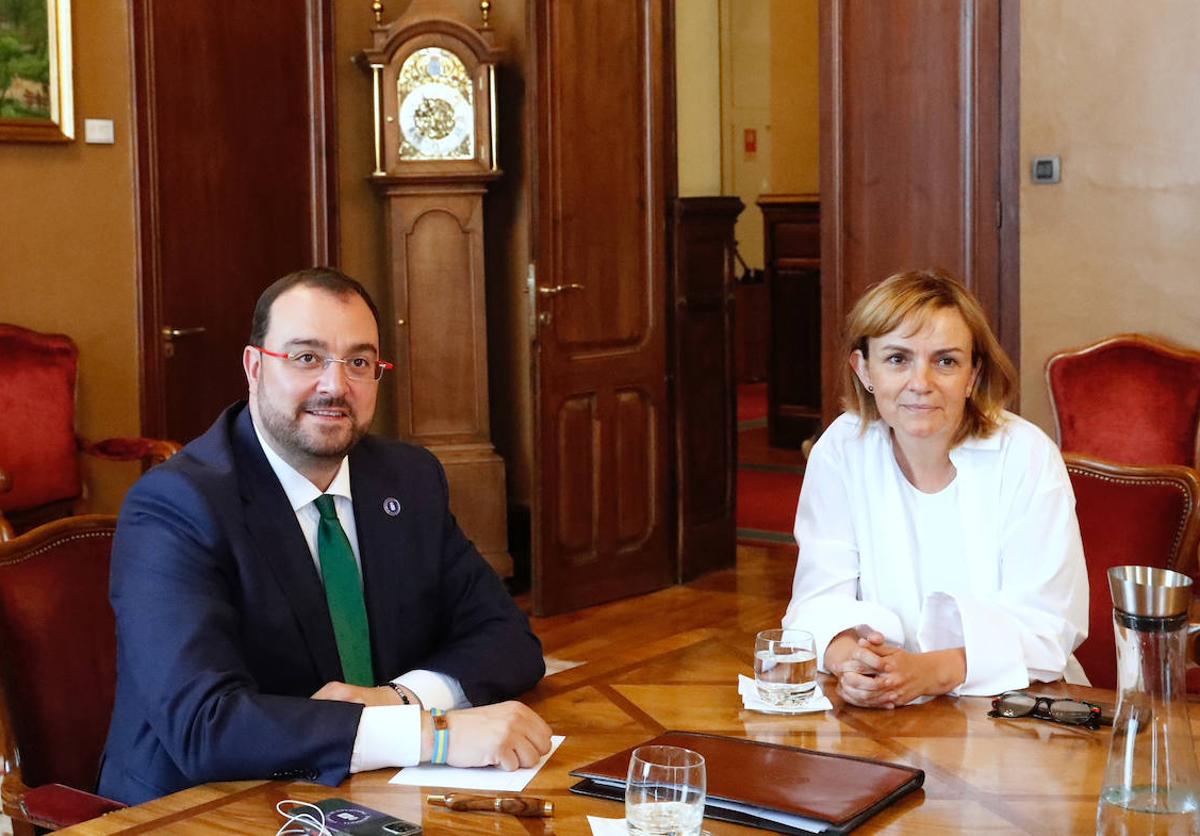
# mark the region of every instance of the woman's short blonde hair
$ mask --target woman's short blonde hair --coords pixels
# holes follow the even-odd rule
[[[1000,427],[1001,414],[1007,405],[1017,382],[1014,367],[993,333],[979,302],[961,283],[940,270],[924,269],[895,274],[869,289],[848,315],[845,327],[844,357],[848,360],[855,350],[861,351],[864,358],[868,356],[868,339],[888,334],[907,323],[914,333],[923,328],[935,312],[952,308],[961,315],[972,336],[972,362],[979,372],[966,403],[962,421],[952,440],[955,445],[968,438],[985,438]],[[863,418],[863,430],[880,416],[873,394],[869,393],[847,361],[843,378],[843,408]]]

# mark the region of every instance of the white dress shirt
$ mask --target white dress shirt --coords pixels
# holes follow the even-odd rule
[[[363,707],[350,763],[350,772],[368,771],[389,766],[405,766],[419,764],[421,751],[421,706],[389,705]],[[323,492],[279,456],[254,425],[256,436],[295,513],[319,576],[321,571],[317,545],[317,533],[320,516],[314,501],[324,493],[334,496],[337,515],[349,541],[361,574],[361,560],[350,488],[349,460],[346,456],[329,487]],[[391,681],[410,690],[419,698],[425,709],[434,708],[452,709],[470,707],[457,680],[444,674],[420,669],[405,673]]]
[[[829,641],[841,631],[866,623],[885,635],[888,642],[918,652],[965,647],[967,677],[955,693],[978,696],[1027,687],[1032,680],[1087,683],[1072,652],[1087,636],[1089,588],[1071,486],[1059,451],[1038,427],[1007,412],[1003,427],[987,439],[968,439],[949,453],[957,474],[949,486],[935,494],[923,494],[910,484],[895,461],[889,427],[875,420],[863,435],[856,415],[843,414],[822,434],[809,455],[793,532],[799,547],[792,598],[782,624],[814,633],[821,667]]]

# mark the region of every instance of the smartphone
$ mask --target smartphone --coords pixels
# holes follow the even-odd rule
[[[315,804],[324,812],[327,831],[336,836],[420,836],[423,832],[422,826],[373,809],[357,803],[338,798],[327,798]],[[318,833],[316,829],[310,825],[304,825],[310,833]]]

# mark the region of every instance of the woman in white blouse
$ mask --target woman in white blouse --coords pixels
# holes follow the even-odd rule
[[[893,708],[923,696],[943,694],[991,694],[1027,687],[1032,680],[1087,682],[1071,653],[1087,636],[1088,586],[1071,486],[1059,451],[1040,429],[1003,409],[1015,384],[1015,371],[990,329],[978,302],[956,281],[934,270],[895,274],[869,291],[848,315],[844,412],[821,436],[809,456],[795,524],[799,552],[792,597],[783,624],[814,633],[822,669],[836,676],[841,697],[859,706]]]

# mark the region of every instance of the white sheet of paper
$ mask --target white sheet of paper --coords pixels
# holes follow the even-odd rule
[[[616,819],[603,818],[589,815],[587,818],[593,836],[628,836],[628,830],[624,818]]]
[[[800,714],[830,710],[833,706],[829,699],[820,692],[802,706],[783,708],[767,704],[759,698],[754,678],[739,674],[738,681],[738,691],[742,699],[744,708],[767,713],[786,714]]]
[[[444,765],[423,765],[404,768],[389,780],[390,784],[444,788],[517,792],[522,791],[554,753],[566,737],[558,735],[552,736],[551,749],[535,766],[508,772],[495,767],[461,768]]]
[[[545,676],[548,677],[585,664],[585,662],[559,659],[554,657],[544,656],[545,670]]]

